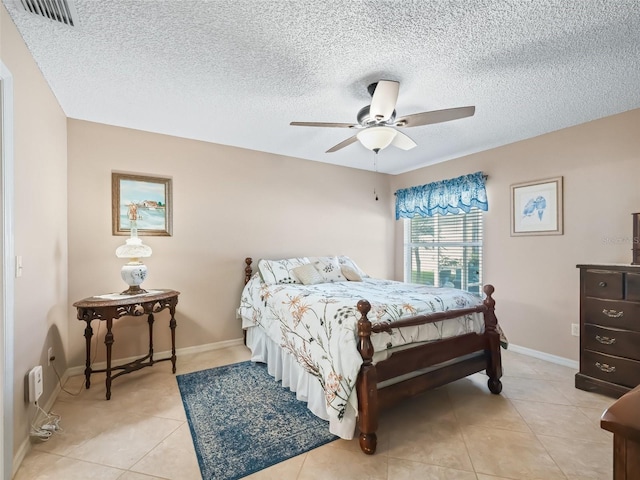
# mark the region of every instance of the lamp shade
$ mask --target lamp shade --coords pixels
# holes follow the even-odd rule
[[[361,130],[357,135],[358,140],[367,148],[377,153],[378,151],[383,149],[390,145],[397,133],[395,129],[385,126],[374,126]]]
[[[139,286],[145,279],[147,275],[147,267],[140,260],[139,258],[150,257],[152,253],[152,249],[148,246],[143,244],[141,239],[137,235],[137,218],[131,218],[131,236],[126,241],[125,245],[119,246],[116,250],[116,257],[128,259],[130,261],[121,268],[121,278],[130,286],[127,290],[121,293],[125,295],[135,295],[148,293]]]
[[[139,238],[135,237],[126,240],[126,244],[119,246],[116,250],[116,256],[119,258],[139,258],[150,257],[152,253],[152,249],[148,246],[143,244]]]
[[[124,245],[119,246],[116,250],[116,256],[119,258],[137,259],[151,256],[153,250],[148,246],[143,244],[137,233],[137,215],[130,220],[131,229],[130,232],[130,238],[127,239]]]

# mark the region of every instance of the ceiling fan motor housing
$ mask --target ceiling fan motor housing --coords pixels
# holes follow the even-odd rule
[[[386,121],[379,121],[375,118],[371,117],[370,112],[370,105],[368,105],[362,108],[361,108],[357,115],[357,121],[361,126],[365,127],[376,124],[387,125],[391,125],[394,123],[396,115],[395,109],[390,116]]]

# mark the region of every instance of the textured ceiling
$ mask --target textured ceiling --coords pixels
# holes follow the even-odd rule
[[[71,28],[23,11],[18,0],[2,0],[68,117],[195,139],[387,173],[399,173],[640,107],[640,0],[460,0],[456,1],[328,0],[74,0],[78,25]],[[355,133],[351,130],[288,126],[291,121],[355,122],[358,110],[371,102],[366,86],[380,79],[399,80],[398,116],[431,110],[476,105],[476,116],[444,123],[403,129],[419,145],[409,152],[390,147],[375,155],[357,142],[331,155],[323,152]]]

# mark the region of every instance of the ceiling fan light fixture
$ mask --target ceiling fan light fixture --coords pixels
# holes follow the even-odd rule
[[[361,130],[357,135],[358,140],[368,149],[377,153],[378,151],[383,149],[390,145],[397,133],[395,129],[385,126],[375,126]]]

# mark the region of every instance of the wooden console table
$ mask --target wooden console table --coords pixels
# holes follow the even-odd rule
[[[85,334],[86,344],[85,388],[90,389],[90,378],[92,373],[106,372],[106,400],[111,399],[111,383],[114,378],[154,364],[161,361],[172,360],[172,373],[176,372],[175,332],[176,327],[175,310],[180,292],[172,290],[153,290],[146,294],[134,295],[124,295],[114,294],[90,297],[74,303],[73,306],[77,308],[77,319],[86,322]],[[113,367],[111,363],[112,359],[112,346],[114,342],[114,336],[112,332],[113,320],[126,316],[141,316],[148,315],[149,335],[149,351],[147,355],[131,362]],[[169,308],[171,317],[169,324],[171,331],[172,353],[171,357],[158,360],[153,359],[153,332],[154,314]],[[105,337],[107,369],[91,369],[91,339],[93,335],[91,320],[97,320],[106,321],[107,331]],[[113,370],[123,370],[114,375]]]

